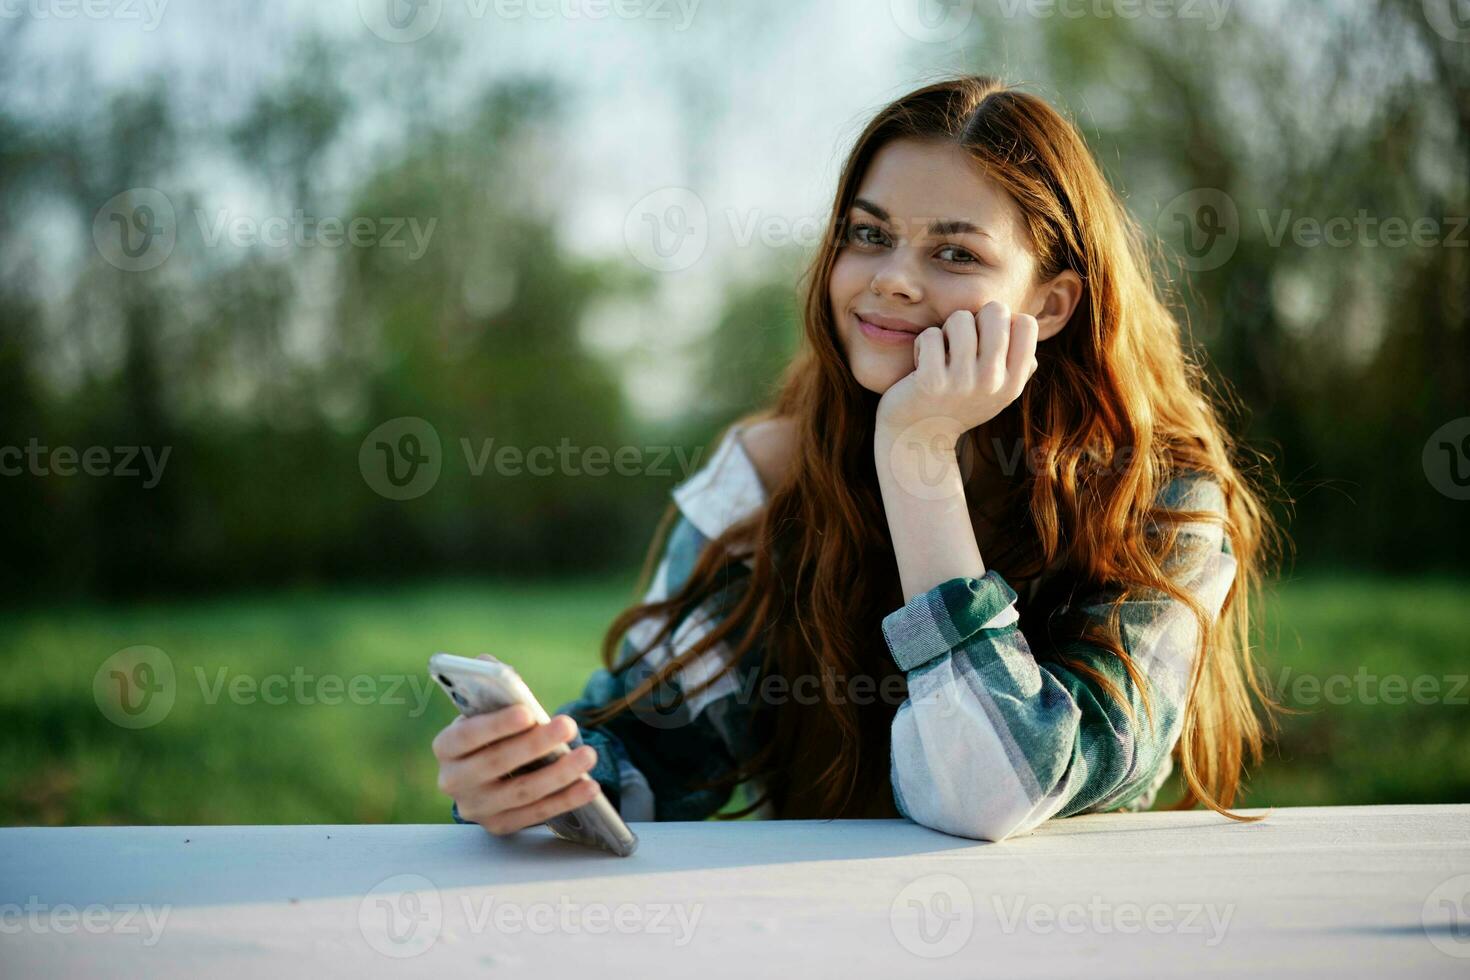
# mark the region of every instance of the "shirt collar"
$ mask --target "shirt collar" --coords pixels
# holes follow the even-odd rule
[[[739,436],[744,426],[735,426],[730,429],[705,466],[673,489],[672,496],[682,513],[706,539],[712,540],[729,527],[756,511],[766,503],[767,495],[752,461],[746,452]]]

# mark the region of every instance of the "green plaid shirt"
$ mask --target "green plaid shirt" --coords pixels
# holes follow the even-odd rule
[[[993,569],[978,578],[953,578],[915,597],[881,621],[888,650],[907,677],[908,697],[895,714],[891,731],[891,780],[896,806],[904,816],[928,827],[962,837],[995,841],[1030,831],[1048,819],[1092,811],[1148,809],[1172,769],[1171,754],[1179,735],[1198,626],[1186,606],[1166,597],[1128,601],[1120,611],[1124,645],[1150,685],[1155,724],[1150,726],[1137,688],[1115,656],[1076,641],[1063,652],[1097,670],[1128,696],[1135,722],[1093,680],[1055,662],[1037,662],[1017,622],[1018,593]],[[587,711],[617,698],[708,631],[727,607],[728,592],[681,614],[672,636],[619,677],[599,667],[579,698],[558,707],[582,728],[572,745],[591,744],[599,754],[591,774],[626,821],[704,820],[727,803],[732,792],[696,791],[689,784],[728,772],[754,752],[751,718],[761,658],[757,643],[738,666],[704,691],[684,697],[726,662],[728,644],[706,652],[654,698],[598,727],[584,723]],[[667,597],[686,579],[703,547],[727,526],[765,504],[765,492],[736,428],[731,431],[704,467],[672,491],[680,513],[646,596],[647,601]],[[1219,526],[1202,523],[1183,526],[1166,570],[1218,617],[1235,575],[1236,562]],[[1204,478],[1179,479],[1161,497],[1170,508],[1224,512],[1219,484]],[[659,624],[648,618],[631,628],[622,645],[621,663],[647,644]],[[1099,592],[1080,599],[1082,612],[1104,620],[1117,595]]]

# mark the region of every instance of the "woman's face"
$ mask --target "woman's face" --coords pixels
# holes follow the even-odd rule
[[[848,231],[831,273],[829,291],[834,321],[853,376],[864,388],[880,394],[914,370],[913,340],[917,333],[931,326],[940,326],[958,309],[977,313],[988,302],[999,300],[1014,314],[1039,314],[1042,301],[1036,287],[1036,266],[1018,204],[980,171],[963,149],[951,144],[900,139],[886,144],[871,161],[848,215]]]

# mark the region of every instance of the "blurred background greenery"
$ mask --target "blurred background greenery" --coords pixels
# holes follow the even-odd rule
[[[823,219],[843,151],[874,108],[940,72],[1000,72],[1070,110],[1135,215],[1164,245],[1160,265],[1197,345],[1240,407],[1233,422],[1242,439],[1271,457],[1285,491],[1277,511],[1296,545],[1264,616],[1263,664],[1292,715],[1248,791],[1246,805],[1470,801],[1466,732],[1470,637],[1464,458],[1438,451],[1470,433],[1470,26],[1453,0],[1219,3],[862,2],[625,4],[631,15],[585,16],[580,5],[530,4],[519,17],[479,4],[163,4],[159,17],[89,16],[33,4],[0,22],[0,445],[0,582],[7,602],[0,616],[0,823],[237,823],[447,820],[427,743],[452,712],[420,682],[429,652],[494,652],[517,664],[548,708],[572,698],[596,663],[601,631],[626,602],[667,492],[697,467],[719,427],[764,399],[796,344],[797,277]],[[140,644],[163,652],[177,675],[174,707],[156,724],[129,730],[100,712],[92,684],[109,656]],[[397,488],[377,458],[377,442],[434,456],[428,478]],[[299,677],[313,696],[219,695],[218,683]],[[570,447],[545,476],[492,455],[504,447]],[[367,678],[364,702],[322,696],[321,678]],[[620,474],[608,460],[621,447],[636,461]]]

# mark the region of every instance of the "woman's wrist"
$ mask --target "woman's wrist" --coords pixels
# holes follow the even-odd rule
[[[906,601],[953,577],[981,577],[985,572],[966,501],[963,474],[954,449],[962,432],[955,429],[949,420],[937,419],[908,426],[899,432],[880,424],[875,433],[875,465]]]

